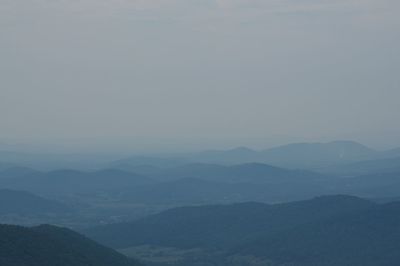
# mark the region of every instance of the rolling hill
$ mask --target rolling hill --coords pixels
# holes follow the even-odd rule
[[[87,238],[67,229],[46,225],[31,228],[9,225],[0,225],[0,265],[5,266],[87,266],[91,265],[102,266],[131,266],[140,265],[136,261],[127,258],[113,250],[102,246]]]
[[[35,172],[12,178],[6,178],[0,179],[0,185],[7,188],[14,189],[24,190],[36,193],[42,195],[58,195],[72,193],[90,193],[102,191],[113,191],[134,186],[152,183],[150,178],[132,173],[114,169],[105,169],[93,172],[86,172],[74,170],[59,170],[47,172]]]
[[[400,230],[400,203],[396,202],[384,204],[378,204],[355,197],[339,195],[319,197],[311,200],[273,205],[254,203],[177,208],[129,223],[117,224],[88,229],[84,234],[106,245],[125,250],[143,250],[147,247],[155,251],[142,258],[150,261],[159,252],[167,252],[188,254],[173,263],[166,264],[160,263],[151,265],[164,265],[189,266],[206,264],[216,266],[240,265],[253,266],[287,266],[340,266],[344,265],[361,266],[394,266],[400,264]]]
[[[158,183],[150,185],[133,187],[120,193],[121,197],[121,202],[126,202],[146,204],[168,204],[174,206],[179,206],[195,204],[205,204],[230,203],[251,201],[268,202],[275,202],[290,201],[304,199],[330,192],[330,191],[319,183],[304,179],[285,181],[276,180],[273,182],[256,183],[248,182],[235,182],[231,183],[210,181],[196,178],[182,178],[182,179]]]
[[[398,229],[400,225],[400,203],[396,202],[382,205],[360,212],[337,216],[330,219],[298,226],[288,231],[267,236],[259,236],[258,240],[250,243],[246,243],[230,251],[233,254],[240,253],[274,261],[278,265],[286,265],[307,266],[311,265],[330,266],[350,265],[355,266],[392,266],[400,264],[400,254],[398,250],[400,246],[400,233]]]
[[[257,203],[244,203],[229,205],[222,205],[191,207],[185,207],[173,209],[129,223],[116,224],[88,229],[85,234],[102,243],[115,248],[123,248],[140,245],[154,245],[183,248],[192,248],[196,247],[209,248],[224,248],[238,244],[246,238],[250,239],[260,234],[274,233],[291,228],[297,225],[325,219],[337,215],[363,210],[375,206],[372,202],[354,197],[346,196],[327,196],[305,201],[272,205]]]
[[[151,174],[149,176],[160,181],[175,180],[185,178],[193,178],[211,181],[220,182],[236,183],[240,182],[255,183],[277,183],[300,180],[309,181],[327,178],[326,175],[304,170],[290,170],[260,163],[251,163],[227,166],[212,164],[204,164],[199,163],[195,164],[189,164],[178,167],[161,170],[159,172]]]
[[[393,173],[381,173],[365,175],[358,176],[350,178],[344,178],[339,180],[339,185],[337,189],[339,189],[344,193],[351,193],[359,196],[372,198],[397,197],[400,193],[400,172],[395,172]]]
[[[46,199],[24,191],[17,191],[4,189],[0,189],[0,215],[12,214],[23,215],[32,215],[55,214],[62,214],[74,212],[71,208],[67,206],[62,203],[55,201]]]
[[[387,173],[400,172],[400,157],[395,157],[393,158],[388,158],[371,160],[356,162],[348,164],[331,166],[318,169],[317,168],[318,172],[329,174],[345,176],[352,176],[374,174],[383,173]]]

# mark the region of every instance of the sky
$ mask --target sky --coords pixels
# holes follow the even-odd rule
[[[327,141],[339,139],[352,139],[380,149],[400,146],[400,15],[400,1],[396,0],[1,0],[0,6],[0,141],[14,143],[19,141],[43,143],[67,143],[82,147],[104,146],[143,150],[178,150],[236,146],[266,147],[296,141]]]

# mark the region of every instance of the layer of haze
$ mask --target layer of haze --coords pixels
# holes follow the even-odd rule
[[[26,140],[43,142],[64,139],[127,141],[133,147],[153,149],[208,148],[219,143],[223,145],[271,145],[289,141],[350,139],[383,148],[400,145],[400,74],[400,1],[395,0],[103,0],[1,0],[0,8],[0,139]]]

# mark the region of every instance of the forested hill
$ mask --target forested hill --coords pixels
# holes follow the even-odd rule
[[[128,258],[109,248],[104,247],[85,237],[68,229],[45,225],[30,228],[10,225],[0,225],[0,265],[3,266],[136,266],[140,264]]]
[[[246,254],[273,261],[277,265],[314,266],[393,266],[400,265],[400,202],[393,202],[362,211],[334,217],[330,219],[300,225],[281,233],[266,235],[259,235],[257,240],[245,243],[232,250],[230,254]]]
[[[137,250],[148,245],[163,248],[172,247],[183,251],[202,250],[201,255],[189,257],[190,263],[184,261],[172,265],[177,266],[211,265],[216,266],[250,266],[361,266],[400,266],[400,202],[377,204],[360,198],[339,195],[319,197],[311,200],[272,205],[256,203],[177,208],[130,223],[110,225],[91,229],[85,233],[102,243],[123,250]],[[206,263],[211,260],[213,264],[196,264],[196,259]],[[236,263],[238,258],[244,259],[246,263]],[[152,259],[148,256],[142,260]]]
[[[123,248],[141,245],[153,245],[183,248],[225,248],[239,244],[245,239],[249,240],[262,234],[269,234],[284,231],[298,225],[310,223],[316,221],[328,219],[335,216],[350,213],[355,213],[376,206],[371,202],[360,198],[338,195],[319,197],[311,200],[272,205],[251,202],[228,205],[216,205],[193,207],[185,207],[173,209],[129,223],[115,224],[88,229],[84,233],[99,242],[115,248]]]

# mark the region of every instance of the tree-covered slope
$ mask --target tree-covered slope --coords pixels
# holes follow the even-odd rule
[[[260,235],[258,240],[241,245],[232,250],[230,254],[245,254],[274,261],[278,265],[314,266],[340,266],[344,265],[359,266],[393,266],[400,265],[400,203],[396,202],[379,206],[360,212],[337,216],[326,220],[306,224],[272,235]]]
[[[208,248],[226,248],[254,238],[261,234],[270,234],[289,229],[295,226],[331,217],[340,214],[353,212],[372,207],[374,204],[368,201],[354,197],[340,196],[333,196],[321,197],[310,200],[284,204],[270,205],[258,203],[244,203],[229,205],[221,205],[177,208],[155,215],[129,223],[109,225],[90,229],[84,233],[103,244],[118,248],[122,248],[140,245],[153,245],[183,248],[193,248],[197,247]]]
[[[201,250],[197,255],[185,256],[185,260],[172,265],[186,266],[201,265],[196,263],[210,263],[203,265],[222,266],[232,265],[249,266],[392,266],[400,265],[400,202],[377,204],[359,198],[339,195],[319,197],[311,200],[283,204],[271,205],[256,203],[177,208],[130,223],[112,225],[90,229],[85,233],[102,243],[118,248],[128,248],[155,247],[164,252],[162,248],[171,247],[190,252]]]
[[[112,249],[104,247],[89,239],[70,230],[46,225],[31,228],[9,225],[0,225],[0,265],[3,266],[132,266],[139,265],[138,263],[125,257]]]

